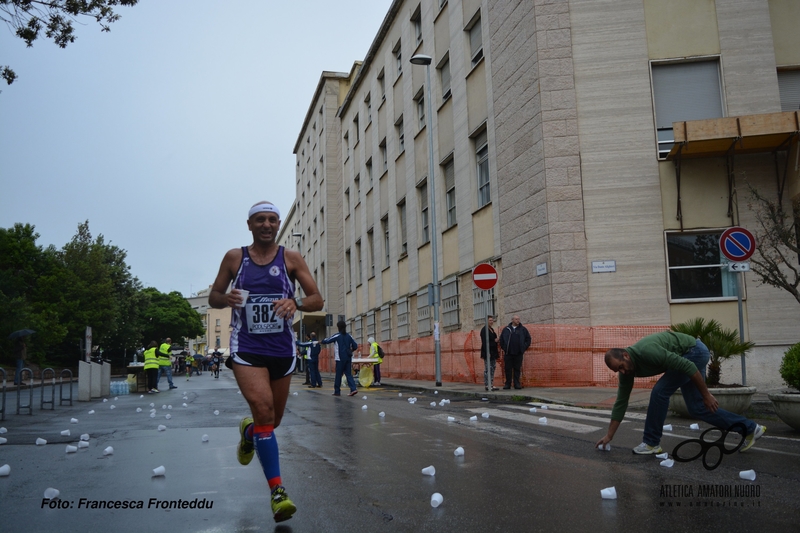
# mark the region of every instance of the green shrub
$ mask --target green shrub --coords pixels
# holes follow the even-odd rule
[[[780,374],[786,384],[795,389],[800,390],[800,343],[797,343],[788,349],[784,354],[780,368]]]

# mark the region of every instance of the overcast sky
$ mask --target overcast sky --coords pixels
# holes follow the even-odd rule
[[[141,0],[137,7],[116,9],[122,17],[104,34],[92,20],[76,25],[77,40],[64,50],[42,37],[29,49],[5,27],[0,25],[0,65],[9,65],[20,77],[10,86],[0,84],[0,227],[9,228],[18,222],[33,224],[40,235],[38,245],[62,247],[75,235],[79,223],[88,219],[93,238],[102,233],[107,241],[127,251],[132,273],[144,284],[165,292],[178,291],[187,296],[211,284],[226,250],[252,242],[246,227],[247,209],[258,200],[271,200],[286,214],[295,198],[295,158],[292,151],[322,70],[349,72],[354,62],[365,57],[392,0],[311,0],[287,2],[271,0]]]

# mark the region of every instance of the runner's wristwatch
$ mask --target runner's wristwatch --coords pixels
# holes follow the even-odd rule
[[[301,297],[298,296],[294,298],[294,299],[296,306],[297,309],[303,305],[303,301]]]

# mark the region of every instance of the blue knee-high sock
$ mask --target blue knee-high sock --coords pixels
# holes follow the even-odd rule
[[[271,490],[277,486],[282,484],[280,473],[278,444],[274,431],[274,425],[265,425],[261,426],[253,425],[252,430],[253,442],[264,472]]]

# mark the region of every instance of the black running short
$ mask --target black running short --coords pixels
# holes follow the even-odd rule
[[[232,369],[232,364],[237,364],[262,368],[267,368],[269,372],[271,380],[276,380],[291,374],[294,370],[296,361],[296,357],[280,357],[266,356],[244,352],[238,352],[231,355],[226,362],[226,366]]]

